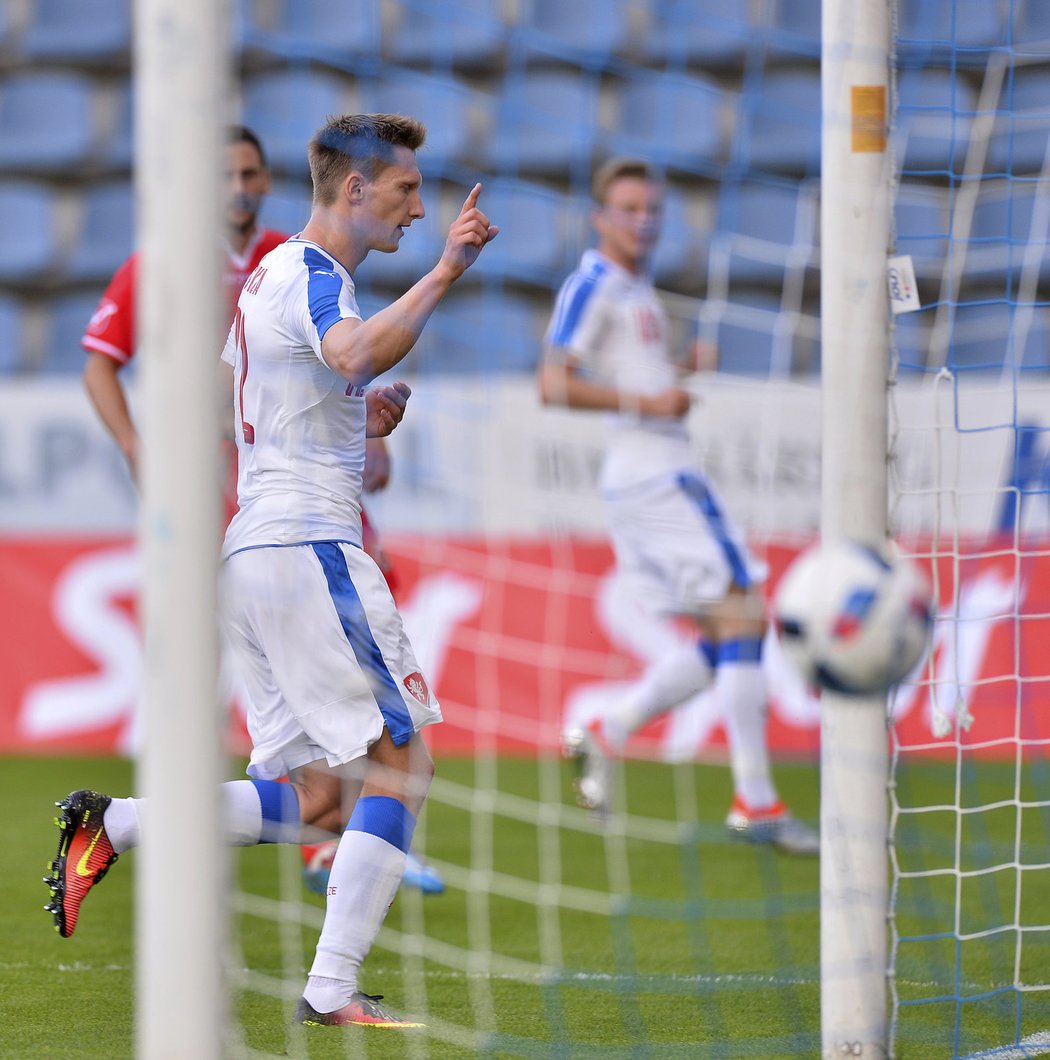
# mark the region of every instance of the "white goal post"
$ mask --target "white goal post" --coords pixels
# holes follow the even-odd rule
[[[135,172],[140,255],[138,314],[142,373],[140,534],[146,647],[143,686],[144,724],[138,760],[137,793],[151,801],[136,864],[136,1053],[143,1060],[217,1060],[221,1056],[226,996],[223,981],[227,928],[223,905],[224,855],[220,840],[219,789],[223,752],[217,694],[216,580],[220,526],[218,447],[217,355],[223,316],[219,267],[224,124],[227,99],[227,5],[209,0],[136,0],[133,85],[137,110]]]
[[[821,190],[822,430],[821,537],[849,537],[880,543],[887,529],[887,440],[888,296],[886,274],[891,212],[891,169],[888,142],[891,0],[824,0],[822,56],[823,129]],[[821,765],[821,1032],[823,1057],[885,1057],[887,1049],[887,741],[885,696],[860,701],[825,692],[822,698]]]

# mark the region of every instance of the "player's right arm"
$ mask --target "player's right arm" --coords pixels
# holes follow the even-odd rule
[[[496,236],[499,230],[476,205],[482,186],[477,183],[467,197],[455,222],[451,225],[444,250],[437,264],[400,298],[365,321],[345,317],[327,329],[322,341],[322,355],[328,366],[353,383],[364,384],[393,367],[411,350],[432,312],[451,287],[476,260],[484,246]]]
[[[100,419],[119,447],[129,466],[133,478],[137,478],[137,465],[139,437],[131,417],[124,390],[118,374],[123,366],[107,355],[89,351],[83,374],[84,386]]]
[[[670,388],[651,395],[620,389],[585,377],[577,364],[561,350],[548,348],[539,370],[539,389],[543,403],[581,409],[617,411],[629,411],[645,416],[661,418],[680,418],[690,410],[691,395],[685,389]]]

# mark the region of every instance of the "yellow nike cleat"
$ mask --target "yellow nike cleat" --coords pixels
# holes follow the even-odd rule
[[[57,805],[61,813],[54,820],[60,831],[58,850],[55,859],[49,866],[51,874],[43,879],[50,889],[51,901],[43,908],[54,915],[55,928],[62,938],[69,938],[75,930],[81,904],[89,891],[100,881],[117,858],[103,824],[104,813],[111,801],[110,797],[91,790],[74,791]]]

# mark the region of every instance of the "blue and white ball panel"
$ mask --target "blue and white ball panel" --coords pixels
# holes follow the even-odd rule
[[[348,543],[322,542],[290,546],[249,548],[229,556],[222,569],[224,624],[246,684],[248,725],[254,748],[248,774],[261,779],[276,779],[296,767],[324,758],[333,767],[362,757],[387,727],[394,742],[402,745],[424,726],[442,720],[440,708],[423,676],[382,573],[366,552]]]
[[[620,573],[655,612],[699,614],[725,597],[733,585],[746,589],[762,584],[769,570],[748,552],[744,539],[705,476],[689,471],[653,480],[630,489],[607,494],[610,531]]]

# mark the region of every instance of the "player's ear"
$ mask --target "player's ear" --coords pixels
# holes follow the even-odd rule
[[[356,171],[351,171],[344,180],[343,190],[346,198],[349,203],[354,205],[359,204],[363,197],[364,187],[365,182],[362,174]]]

